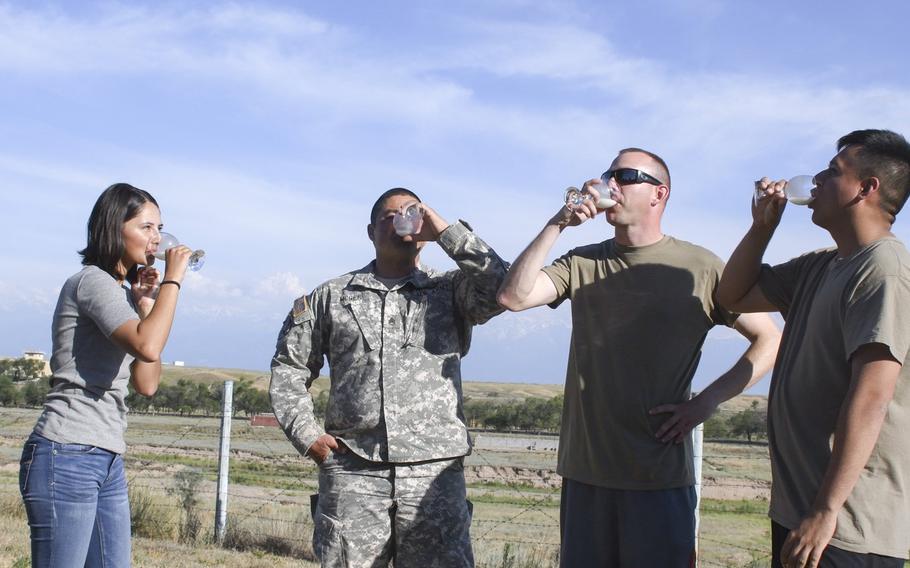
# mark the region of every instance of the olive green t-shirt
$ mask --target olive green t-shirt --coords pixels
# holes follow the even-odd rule
[[[893,357],[903,364],[896,389],[875,448],[853,490],[839,514],[832,546],[849,551],[907,558],[910,547],[910,373],[910,365],[906,364],[910,342],[910,256],[901,241],[890,237],[871,244],[846,259],[838,260],[836,250],[815,251],[774,267],[764,266],[758,283],[767,298],[779,308],[786,322],[771,385],[769,405],[769,434],[773,477],[770,515],[773,520],[792,530],[810,510],[828,466],[837,419],[851,383],[851,357],[860,346],[876,342],[888,347]]]
[[[704,248],[667,236],[655,244],[639,247],[622,246],[611,240],[574,249],[543,270],[553,281],[559,297],[550,306],[555,307],[567,298],[571,300],[573,326],[565,388],[565,399],[558,459],[558,473],[570,479],[607,488],[633,490],[670,489],[694,484],[691,437],[686,437],[684,444],[662,443],[654,435],[668,415],[648,415],[650,409],[661,404],[684,402],[690,398],[690,386],[707,332],[716,324],[732,325],[736,317],[718,306],[713,297],[723,266],[722,260]]]

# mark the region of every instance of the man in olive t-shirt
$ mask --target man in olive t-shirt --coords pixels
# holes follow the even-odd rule
[[[564,477],[561,505],[561,565],[574,568],[612,566],[690,567],[694,552],[694,478],[690,429],[709,417],[717,405],[757,381],[771,366],[780,336],[769,317],[755,314],[738,318],[718,306],[713,297],[724,264],[708,250],[663,234],[659,225],[670,191],[670,175],[662,158],[638,148],[622,150],[600,180],[587,181],[581,193],[591,198],[557,213],[512,266],[499,293],[500,304],[513,311],[571,300],[573,327],[567,373],[557,473]],[[715,325],[735,326],[752,344],[732,369],[690,401],[690,386],[707,332]],[[604,212],[608,222],[615,227],[615,237],[598,244],[576,248],[544,269],[544,259],[565,227],[577,225],[599,214],[602,196],[616,202]]]
[[[762,257],[786,206],[785,183],[763,179],[755,184],[763,197],[753,203],[753,224],[727,264],[717,296],[730,309],[745,312],[780,311],[786,320],[781,348],[774,370],[769,400],[769,434],[772,462],[772,560],[775,567],[853,566],[902,567],[910,549],[910,394],[910,367],[905,365],[910,347],[910,255],[890,229],[910,190],[910,144],[899,134],[881,130],[854,131],[838,140],[838,152],[826,169],[816,174],[811,208],[813,222],[830,232],[837,248],[809,253],[777,266],[762,265]]]

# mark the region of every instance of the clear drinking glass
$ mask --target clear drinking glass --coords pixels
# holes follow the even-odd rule
[[[807,205],[813,200],[812,191],[815,187],[814,176],[808,175],[798,175],[789,179],[784,189],[784,195],[790,202],[796,205]],[[764,192],[756,187],[754,199],[757,200],[764,197]]]
[[[154,256],[160,260],[166,260],[165,252],[169,249],[180,244],[177,238],[172,234],[165,232],[160,232],[160,240],[157,251]],[[191,256],[188,264],[188,268],[193,271],[199,271],[203,266],[205,261],[204,257],[205,251],[200,249],[194,251]]]
[[[599,181],[594,187],[600,195],[595,206],[597,210],[605,210],[614,206],[618,203],[615,198],[614,189],[608,184]],[[566,205],[569,209],[574,209],[584,202],[593,198],[590,193],[584,192],[571,185],[566,191],[564,196]]]
[[[417,203],[413,203],[396,212],[392,221],[395,232],[400,236],[413,235],[419,233],[422,227],[423,217],[423,211]]]

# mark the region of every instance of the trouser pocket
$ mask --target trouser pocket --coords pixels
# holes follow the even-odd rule
[[[28,482],[37,449],[37,443],[29,441],[24,445],[22,455],[20,461],[20,473],[19,477],[20,491],[24,496],[28,486]]]
[[[313,550],[323,568],[348,568],[341,522],[322,513],[317,507],[314,516]]]

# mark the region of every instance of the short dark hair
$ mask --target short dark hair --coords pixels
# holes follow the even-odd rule
[[[419,202],[421,202],[420,198],[412,191],[401,187],[397,187],[388,190],[381,194],[372,207],[370,217],[370,223],[375,224],[378,215],[385,201],[389,198],[396,195],[407,195],[412,197]]]
[[[658,178],[663,178],[662,181],[669,187],[671,187],[671,178],[668,166],[662,157],[650,151],[635,147],[623,148],[618,153],[618,155],[633,152],[642,153],[648,156],[654,160],[662,171],[658,172]]]
[[[82,257],[82,265],[95,265],[117,278],[125,278],[130,281],[135,280],[136,267],[132,267],[128,274],[119,274],[116,269],[126,251],[122,236],[122,228],[125,223],[137,215],[142,207],[147,203],[151,203],[158,207],[157,202],[151,194],[126,183],[116,183],[104,190],[95,203],[87,224],[87,246],[78,252]]]
[[[879,191],[881,208],[890,215],[892,222],[904,205],[910,193],[910,143],[901,135],[889,130],[866,129],[854,131],[840,138],[837,144],[838,152],[849,146],[857,146],[856,157],[856,171],[859,178],[875,177],[880,181]]]

